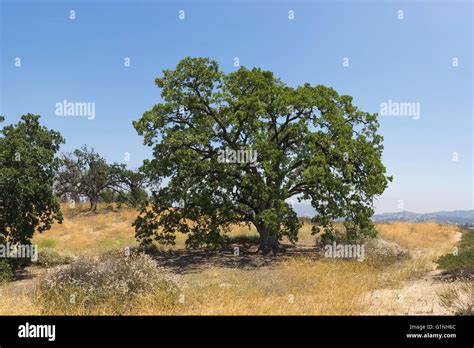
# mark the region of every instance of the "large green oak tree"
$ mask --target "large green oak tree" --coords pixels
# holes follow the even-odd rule
[[[301,225],[289,199],[310,201],[317,214],[312,219],[314,233],[323,230],[326,237],[334,237],[336,220],[344,220],[345,237],[351,240],[376,235],[372,221],[374,198],[385,190],[390,179],[381,160],[383,148],[382,136],[378,134],[377,114],[363,112],[353,105],[351,96],[340,95],[333,89],[321,85],[313,86],[307,83],[297,87],[288,86],[269,71],[242,68],[227,74],[222,72],[215,61],[205,58],[188,58],[182,60],[174,70],[165,70],[163,76],[156,79],[156,85],[162,89],[162,100],[133,124],[139,134],[143,136],[145,144],[153,148],[153,158],[145,161],[142,170],[153,184],[149,205],[143,209],[134,224],[137,238],[144,244],[153,242],[174,243],[176,232],[188,234],[187,245],[193,247],[201,245],[216,246],[226,241],[226,233],[233,223],[253,224],[260,235],[260,250],[264,253],[279,251],[282,237],[295,243]],[[257,161],[245,161],[252,156],[237,156],[248,153],[256,154]],[[224,150],[229,155],[230,160],[222,160]]]

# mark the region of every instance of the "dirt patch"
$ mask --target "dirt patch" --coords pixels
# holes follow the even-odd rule
[[[41,275],[45,270],[40,268],[31,266],[20,270],[15,274],[15,280],[9,283],[1,289],[1,295],[4,296],[17,297],[25,296],[33,298],[35,287],[39,280]]]
[[[216,251],[208,250],[177,250],[162,252],[152,256],[157,261],[159,265],[169,269],[176,273],[192,273],[197,272],[203,268],[215,267],[253,269],[266,266],[275,267],[283,261],[295,257],[309,257],[315,259],[321,258],[316,247],[298,246],[294,246],[286,245],[286,252],[275,255],[263,255],[260,253],[256,253],[256,247],[235,244],[225,249]]]
[[[369,315],[448,315],[452,314],[440,305],[439,300],[439,294],[445,286],[446,282],[438,280],[437,276],[441,273],[438,269],[428,273],[420,279],[408,281],[400,289],[381,289],[373,291],[365,296],[364,301],[369,307],[368,311],[360,314]]]
[[[457,279],[447,277],[444,271],[436,269],[437,265],[433,262],[430,271],[426,273],[420,278],[406,281],[400,288],[388,289],[379,289],[371,292],[365,295],[362,300],[370,308],[362,315],[452,315],[452,313],[440,305],[439,294],[443,291],[447,284],[451,283]],[[433,253],[433,249],[423,248],[417,248],[411,251],[413,257],[419,257],[425,255],[438,256],[444,252],[437,250]],[[449,242],[453,247],[463,237],[461,232],[449,234]]]
[[[23,297],[33,298],[35,291],[37,285],[42,275],[55,271],[62,267],[64,267],[67,265],[62,265],[49,268],[48,269],[35,266],[29,266],[22,269],[17,272],[15,276],[15,280],[9,283],[0,290],[0,295],[7,297]]]

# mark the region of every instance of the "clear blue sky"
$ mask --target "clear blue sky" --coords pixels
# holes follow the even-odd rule
[[[184,56],[202,56],[216,59],[226,73],[235,70],[233,57],[239,57],[241,65],[272,70],[285,82],[293,86],[307,82],[331,86],[340,93],[352,95],[356,105],[369,112],[379,112],[380,104],[389,100],[420,103],[421,113],[418,120],[408,117],[380,116],[381,132],[385,138],[384,162],[395,181],[377,202],[377,212],[398,211],[398,199],[404,202],[403,210],[425,212],[438,210],[473,209],[473,81],[473,10],[471,1],[226,1],[41,1],[1,0],[1,77],[0,114],[6,115],[7,123],[17,122],[21,115],[29,112],[41,115],[44,124],[61,132],[68,142],[61,148],[66,152],[85,144],[92,146],[110,161],[123,162],[125,151],[131,154],[129,166],[135,168],[151,154],[130,124],[160,100],[160,92],[153,81],[165,68],[173,68]],[[64,100],[76,102],[84,101],[96,103],[96,116],[93,121],[83,117],[61,117],[55,115],[55,104]],[[124,57],[131,57],[131,67],[124,67]],[[76,20],[69,20],[69,10],[76,11]],[[459,59],[459,67],[452,67],[453,56]],[[294,10],[295,20],[288,19],[288,10]],[[21,57],[21,67],[15,67],[15,57]],[[343,57],[349,57],[349,67],[343,67]],[[185,20],[178,19],[180,9],[185,11]],[[457,162],[452,160],[453,152],[460,154]],[[404,19],[397,19],[403,9]]]

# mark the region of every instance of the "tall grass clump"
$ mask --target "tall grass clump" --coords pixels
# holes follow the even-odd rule
[[[454,283],[447,286],[444,290],[439,296],[441,305],[452,312],[456,315],[466,315],[470,316],[474,315],[474,281],[461,281],[463,282]]]
[[[145,298],[148,303],[152,302],[157,312],[171,308],[177,301],[179,290],[178,279],[157,266],[156,262],[148,256],[142,253],[127,253],[116,251],[107,253],[97,258],[80,258],[68,266],[62,268],[44,277],[39,283],[36,294],[37,302],[40,306],[43,314],[80,315],[115,315],[136,314]]]

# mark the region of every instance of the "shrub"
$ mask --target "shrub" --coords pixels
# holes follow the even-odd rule
[[[409,254],[407,250],[402,248],[399,244],[379,238],[370,240],[366,245],[365,251],[367,258],[373,261],[378,265],[387,265],[408,258]]]
[[[470,270],[474,269],[474,234],[472,231],[465,229],[463,232],[462,238],[457,247],[458,249],[456,253],[451,252],[439,257],[437,261],[439,268],[450,271],[455,270],[460,270],[465,269]]]
[[[71,263],[74,259],[72,255],[63,254],[55,250],[46,248],[38,250],[38,256],[37,265],[44,267],[52,267]]]
[[[12,281],[14,278],[14,272],[12,266],[8,260],[4,259],[0,259],[0,285],[6,282]]]
[[[132,314],[136,311],[137,305],[143,298],[152,296],[154,299],[153,303],[164,308],[172,305],[177,302],[177,294],[179,290],[177,279],[158,267],[155,261],[150,257],[142,253],[132,253],[128,255],[123,252],[114,251],[105,254],[98,258],[80,258],[67,267],[50,274],[40,281],[37,294],[38,302],[42,308],[44,313],[51,314],[119,315]]]

